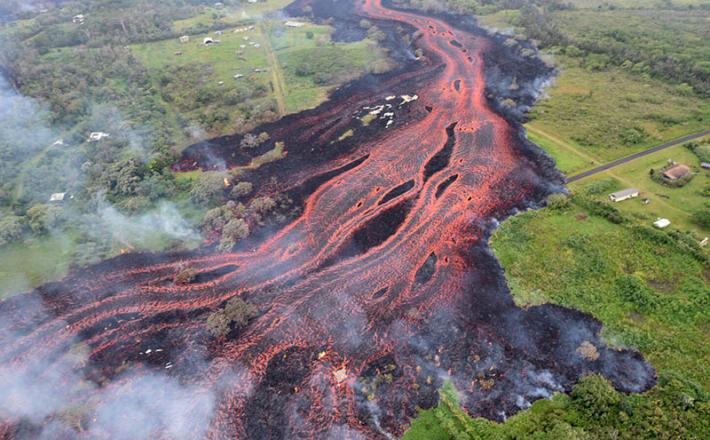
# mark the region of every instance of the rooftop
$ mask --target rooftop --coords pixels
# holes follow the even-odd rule
[[[681,164],[677,164],[668,169],[663,172],[663,176],[671,180],[676,180],[686,176],[690,173],[690,169],[688,166]]]

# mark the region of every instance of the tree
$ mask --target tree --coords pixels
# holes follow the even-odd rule
[[[21,217],[9,215],[0,218],[0,246],[2,246],[13,241],[19,240],[22,236],[23,228],[21,220]]]
[[[569,201],[568,197],[564,194],[560,193],[555,193],[547,197],[547,206],[552,209],[557,210],[561,210],[569,206]]]
[[[224,307],[210,314],[207,320],[207,328],[214,337],[226,337],[232,329],[239,329],[245,326],[251,320],[258,315],[258,309],[254,305],[247,302],[238,297],[229,300]]]
[[[64,219],[64,213],[63,209],[57,206],[44,204],[39,204],[34,206],[27,211],[27,222],[32,231],[39,234],[45,233],[59,225]]]
[[[596,375],[590,375],[582,378],[580,382],[572,391],[571,395],[573,405],[589,419],[592,420],[597,419],[606,420],[610,417],[614,417],[618,411],[618,405],[621,401],[621,396],[607,380],[600,376]]]
[[[230,197],[236,199],[244,197],[250,194],[253,190],[253,185],[249,182],[239,182],[234,186],[230,192]]]
[[[691,218],[692,221],[703,228],[710,229],[710,208],[705,208],[692,213]]]
[[[253,149],[259,146],[260,142],[258,137],[251,133],[247,133],[241,141],[239,146],[243,149]]]
[[[222,238],[219,245],[220,249],[225,250],[231,249],[238,241],[248,236],[250,232],[249,226],[245,220],[241,218],[236,218],[229,221],[222,229]]]
[[[225,175],[220,172],[205,172],[198,177],[193,183],[190,192],[191,199],[198,205],[207,206],[217,203],[221,200],[224,194],[224,181]]]

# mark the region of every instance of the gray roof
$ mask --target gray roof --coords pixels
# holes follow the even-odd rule
[[[640,192],[638,189],[632,188],[628,188],[630,189],[626,189],[619,191],[615,192],[609,195],[615,198],[620,198],[630,196],[636,194]]]

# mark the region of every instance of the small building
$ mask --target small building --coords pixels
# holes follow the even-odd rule
[[[670,220],[663,218],[658,218],[653,224],[656,228],[663,229],[667,227],[671,224]]]
[[[85,20],[85,16],[82,14],[77,14],[79,15],[75,15],[72,19],[72,22],[75,24],[83,24]]]
[[[184,35],[180,37],[179,38],[180,43],[185,44],[189,42],[190,40],[190,36],[186,35]]]
[[[681,164],[676,164],[662,172],[663,177],[671,181],[675,181],[685,177],[690,174],[690,169],[688,166]]]
[[[100,132],[94,132],[90,133],[88,141],[91,142],[96,142],[101,141],[101,140],[110,136],[108,133]]]
[[[701,166],[703,169],[707,169],[710,170],[710,162],[703,162],[702,161]]]
[[[632,188],[628,188],[630,189],[626,189],[609,194],[609,199],[614,202],[620,202],[632,198],[638,197],[640,193],[639,189]]]
[[[215,30],[215,35],[220,36],[224,33],[222,32],[224,31],[218,30],[216,32]]]
[[[64,201],[65,199],[67,194],[64,192],[60,193],[57,193],[51,194],[49,201],[51,203],[60,203]]]
[[[305,24],[306,23],[295,21],[287,21],[283,24],[288,27],[299,28],[304,26]]]
[[[234,77],[234,79],[239,79],[244,77],[244,75],[242,74],[236,73],[238,74],[236,74],[232,77]]]
[[[205,37],[203,41],[203,45],[211,45],[215,43],[215,41],[214,39],[210,37]]]

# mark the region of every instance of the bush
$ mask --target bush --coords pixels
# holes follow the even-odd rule
[[[238,297],[229,300],[224,307],[210,314],[207,320],[207,325],[208,329],[213,336],[218,338],[225,337],[233,330],[237,330],[245,326],[252,319],[258,315],[258,309],[254,305],[247,302]]]
[[[615,284],[619,295],[622,299],[634,306],[634,308],[641,312],[648,311],[654,308],[656,304],[656,299],[654,294],[641,279],[633,275],[623,275],[615,280]]]
[[[2,246],[13,241],[19,240],[22,236],[23,229],[22,222],[22,218],[16,216],[11,215],[7,216],[3,216],[0,220],[0,246]]]
[[[190,196],[193,202],[199,205],[207,206],[220,202],[224,195],[224,180],[225,176],[223,173],[215,172],[206,172],[193,182],[190,192]]]
[[[230,193],[230,197],[236,199],[244,197],[250,194],[253,190],[253,185],[249,182],[240,182],[234,185]]]
[[[240,218],[231,219],[223,228],[222,233],[222,238],[220,242],[219,248],[226,251],[232,248],[238,241],[247,237],[250,232],[249,226],[245,220]]]
[[[196,279],[198,272],[195,268],[186,268],[177,273],[174,278],[174,283],[179,284],[187,284],[191,283]]]
[[[569,199],[565,194],[561,193],[556,193],[548,196],[546,202],[547,206],[552,209],[557,210],[561,210],[567,208],[569,205]]]
[[[693,212],[691,216],[691,220],[696,224],[706,229],[710,229],[710,208],[705,208],[698,211]]]
[[[40,204],[34,206],[27,211],[27,222],[32,231],[39,234],[48,232],[59,225],[64,219],[64,212],[62,208],[57,206],[44,204]]]

